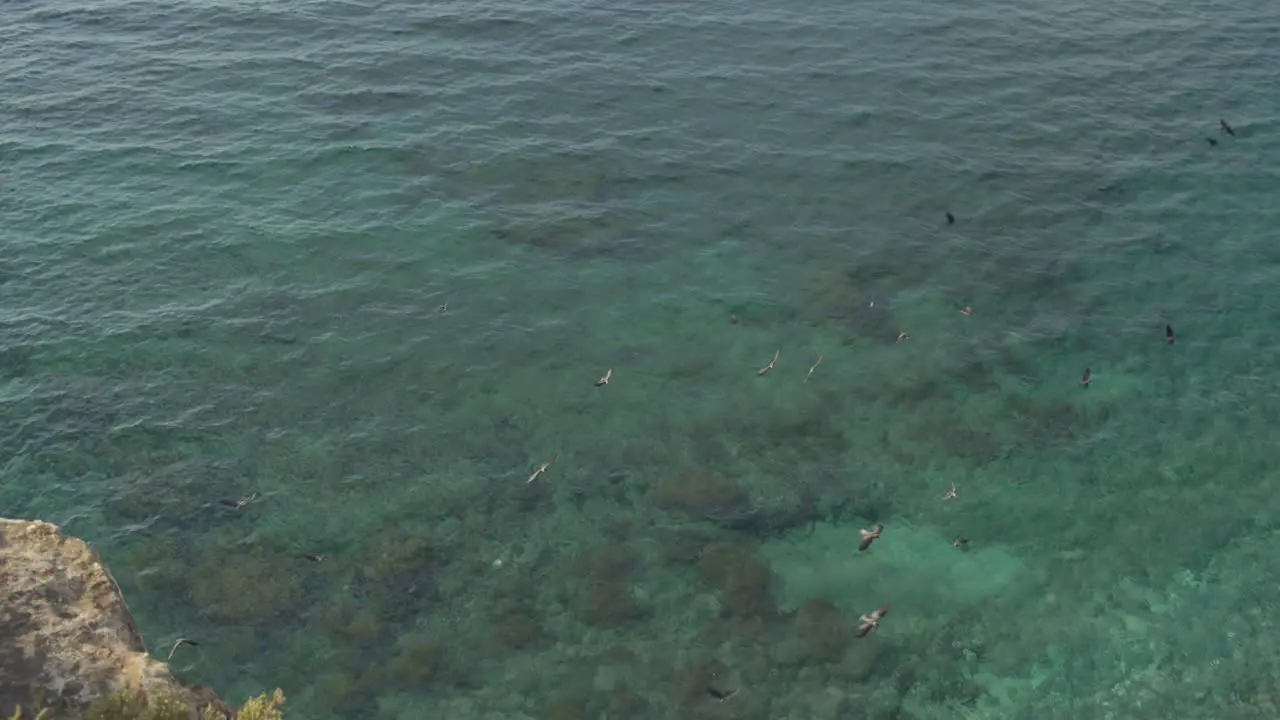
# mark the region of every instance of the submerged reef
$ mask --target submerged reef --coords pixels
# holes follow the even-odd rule
[[[778,614],[773,592],[774,581],[772,572],[767,564],[738,545],[725,542],[713,542],[702,550],[697,566],[700,577],[710,585],[719,591],[724,608],[730,615],[741,618],[753,618],[770,619]]]
[[[704,518],[729,525],[738,520],[750,518],[755,511],[751,503],[747,492],[734,482],[715,472],[698,467],[685,467],[662,478],[654,489],[654,500],[659,507],[684,513],[694,519]]]

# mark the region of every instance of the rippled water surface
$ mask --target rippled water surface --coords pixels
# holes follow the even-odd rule
[[[154,655],[181,636],[201,642],[174,655],[175,672],[234,701],[279,685],[294,718],[823,720],[827,718],[1016,719],[1266,718],[1280,716],[1276,474],[1280,229],[1280,8],[1269,2],[780,2],[162,2],[0,4],[0,515],[46,519],[96,544],[119,580]],[[880,626],[857,638],[862,616],[888,603]],[[885,526],[865,553],[859,530]]]

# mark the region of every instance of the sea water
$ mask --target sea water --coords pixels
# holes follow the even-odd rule
[[[754,718],[1254,718],[1280,715],[1275,566],[1280,254],[1280,8],[1265,2],[780,2],[199,2],[54,1],[0,6],[0,516],[46,519],[97,546],[122,587],[152,653],[162,659],[177,636],[199,641],[174,653],[175,674],[233,701],[279,686],[296,718]],[[889,604],[879,626],[858,639],[862,615]],[[866,553],[859,530],[885,525]]]

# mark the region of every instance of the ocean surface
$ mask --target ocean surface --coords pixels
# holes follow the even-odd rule
[[[653,1],[209,2],[10,0],[0,15],[0,516],[45,519],[95,544],[120,583],[152,654],[163,659],[178,636],[199,641],[173,653],[174,672],[233,701],[280,686],[288,718],[396,720],[1246,719],[1280,717],[1280,469],[1280,6],[1273,2],[1034,2]],[[864,615],[890,608],[861,638]]]

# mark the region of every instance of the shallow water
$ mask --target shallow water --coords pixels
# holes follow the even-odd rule
[[[293,714],[309,718],[1246,718],[1278,715],[1274,561],[1277,309],[1280,11],[1267,2],[894,4],[493,2],[10,4],[0,25],[0,374],[0,515],[49,519],[101,548],[156,655],[179,635],[201,640],[174,658],[178,674],[234,700],[279,685]],[[867,638],[850,638],[862,615],[888,602],[892,610]],[[865,554],[857,531],[878,521],[886,530]],[[218,501],[256,495],[236,511]]]

